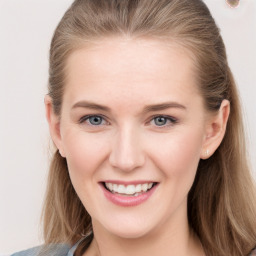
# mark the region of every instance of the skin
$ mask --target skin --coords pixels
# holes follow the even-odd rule
[[[122,256],[129,255],[151,255],[166,256],[205,255],[200,242],[189,228],[187,217],[187,196],[195,177],[199,159],[205,159],[214,153],[223,138],[229,113],[229,102],[224,100],[218,113],[210,114],[205,110],[203,100],[198,89],[194,64],[190,52],[177,45],[168,45],[163,42],[149,39],[133,39],[116,37],[103,40],[99,43],[76,50],[70,56],[67,63],[67,80],[63,100],[61,116],[57,116],[53,113],[51,99],[47,95],[45,99],[46,113],[52,138],[62,156],[66,157],[73,186],[92,219],[95,238],[84,255]],[[107,200],[98,183],[105,180],[131,181],[146,180],[155,181],[159,184],[152,196],[145,202],[137,206],[127,207],[118,206]],[[171,107],[156,111],[145,111],[145,106],[173,102]],[[106,106],[109,110],[92,109],[84,106],[84,100]],[[100,124],[91,124],[86,115],[104,116],[98,120]],[[169,116],[158,124],[154,116]]]

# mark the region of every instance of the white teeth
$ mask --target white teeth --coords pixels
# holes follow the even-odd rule
[[[112,192],[113,188],[113,184],[112,183],[108,183],[109,187],[108,187]]]
[[[131,195],[131,194],[135,194],[135,186],[133,185],[128,185],[126,188],[126,189],[125,193]]]
[[[114,193],[124,194],[128,195],[132,195],[136,196],[140,194],[139,193],[145,192],[153,187],[153,183],[148,183],[133,185],[126,185],[128,186],[116,184],[110,183],[105,183],[105,185],[108,189],[109,190]]]
[[[113,189],[113,184],[111,183],[105,183],[105,185],[111,192]]]
[[[118,189],[117,192],[121,194],[125,194],[126,193],[126,189],[124,185],[118,185]]]
[[[141,193],[141,184],[137,184],[139,185],[136,185],[135,192],[139,193],[140,191]]]
[[[148,184],[143,184],[142,187],[142,191],[146,192],[148,188]]]

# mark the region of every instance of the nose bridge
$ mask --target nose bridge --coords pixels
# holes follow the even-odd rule
[[[112,141],[112,148],[109,159],[110,163],[113,167],[117,168],[122,171],[131,171],[143,165],[145,160],[142,147],[139,130],[134,128],[130,125],[123,125],[118,131],[114,137]]]

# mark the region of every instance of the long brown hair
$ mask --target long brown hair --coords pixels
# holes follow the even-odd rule
[[[194,57],[198,78],[200,91],[204,99],[206,109],[213,112],[217,112],[223,99],[229,100],[231,107],[230,115],[225,136],[219,148],[208,160],[200,160],[195,181],[189,193],[188,200],[188,217],[190,226],[199,237],[208,256],[243,256],[249,254],[256,242],[256,217],[255,188],[251,174],[249,170],[239,98],[233,76],[228,65],[225,47],[219,30],[205,4],[200,0],[76,0],[66,12],[56,29],[51,43],[49,77],[49,94],[52,99],[55,114],[60,116],[63,95],[65,90],[65,69],[68,58],[73,51],[90,43],[111,36],[128,36],[132,38],[156,38],[160,40],[174,41],[190,50]],[[93,237],[91,219],[76,193],[70,181],[66,160],[56,151],[53,156],[50,168],[47,191],[43,210],[44,232],[45,243],[51,243],[66,242],[72,245],[84,235],[90,234],[80,248],[80,255],[90,243]]]

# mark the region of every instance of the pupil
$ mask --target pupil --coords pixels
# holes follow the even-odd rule
[[[162,125],[166,124],[166,118],[162,117],[157,117],[155,120],[157,125]]]
[[[101,117],[91,117],[90,119],[90,123],[94,125],[99,125],[101,122]]]

